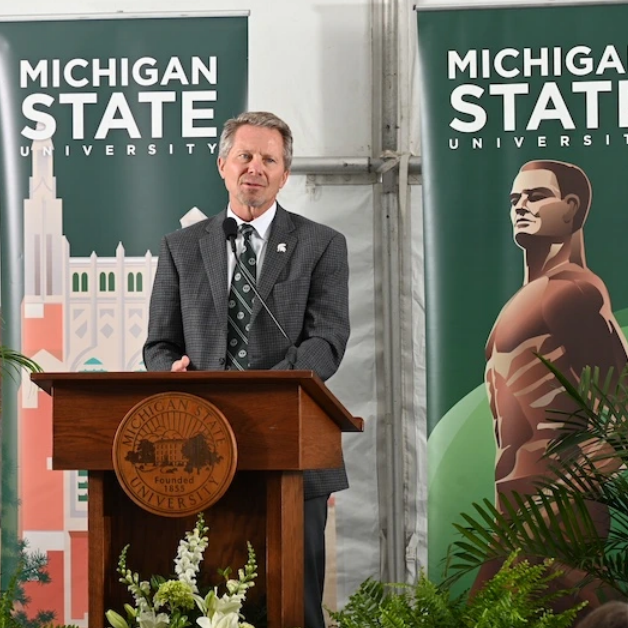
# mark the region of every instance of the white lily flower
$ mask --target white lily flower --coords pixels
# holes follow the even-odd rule
[[[196,623],[202,628],[238,628],[239,624],[239,618],[237,613],[229,613],[225,614],[218,612],[210,618],[206,617],[198,618]]]
[[[239,617],[237,613],[229,613],[225,615],[214,624],[214,628],[238,628],[239,622]]]
[[[112,610],[110,610],[105,613],[107,619],[109,623],[112,628],[129,628],[127,621],[120,615]]]
[[[150,610],[140,613],[138,620],[138,624],[140,628],[168,628],[170,621],[168,614],[164,613],[156,614],[154,610]]]
[[[234,595],[230,596],[225,593],[222,597],[217,599],[215,608],[217,613],[225,614],[229,614],[233,613],[237,614],[241,607],[243,597],[239,595]]]

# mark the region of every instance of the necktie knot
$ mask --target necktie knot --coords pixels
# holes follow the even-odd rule
[[[249,240],[251,235],[255,230],[253,226],[249,223],[242,223],[239,228],[240,232],[243,236],[245,240]]]

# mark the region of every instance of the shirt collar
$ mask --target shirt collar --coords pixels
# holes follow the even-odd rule
[[[255,229],[260,238],[266,240],[272,222],[275,216],[277,209],[277,204],[275,201],[272,206],[252,221],[250,223]],[[236,220],[238,227],[246,221],[244,221],[234,213],[229,205],[227,209],[227,217],[232,217]]]

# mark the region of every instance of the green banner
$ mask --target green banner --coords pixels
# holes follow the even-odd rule
[[[216,167],[220,131],[225,120],[247,109],[248,33],[246,14],[0,22],[0,204],[2,223],[2,270],[3,342],[26,353],[48,371],[142,371],[141,349],[146,336],[149,300],[161,236],[222,210],[227,196]],[[7,377],[3,391],[2,470],[2,576],[5,587],[14,564],[13,544],[18,536],[48,556],[52,585],[31,587],[32,609],[43,608],[55,611],[57,622],[87,626],[86,504],[88,487],[83,472],[52,472],[50,399],[24,379],[18,395]]]
[[[538,458],[553,433],[543,419],[550,408],[561,407],[562,398],[534,354],[543,354],[575,378],[586,364],[620,368],[626,362],[626,344],[620,328],[628,324],[628,286],[623,275],[628,218],[623,208],[628,189],[623,167],[628,157],[628,37],[625,31],[628,6],[612,4],[587,6],[421,11],[418,16],[423,132],[428,363],[429,483],[429,572],[437,581],[442,575],[447,549],[456,534],[452,522],[462,523],[460,512],[472,513],[471,503],[495,498],[495,490],[528,489],[532,475],[548,471]]]

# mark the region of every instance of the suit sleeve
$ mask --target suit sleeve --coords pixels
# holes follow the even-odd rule
[[[328,245],[319,259],[312,273],[308,299],[300,341],[297,345],[296,358],[293,368],[297,370],[312,370],[324,381],[336,372],[343,358],[350,332],[348,297],[348,286],[349,272],[346,239],[342,234],[335,232]],[[283,360],[271,370],[290,370],[290,362]]]
[[[172,363],[182,357],[185,353],[185,346],[181,310],[179,287],[179,275],[171,253],[167,237],[163,237],[162,241],[150,303],[147,339],[143,349],[144,362],[148,371],[170,371]]]

